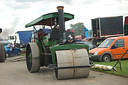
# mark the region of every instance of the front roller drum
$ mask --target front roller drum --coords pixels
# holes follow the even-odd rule
[[[76,50],[66,50],[56,51],[57,63],[57,67],[55,69],[56,77],[57,79],[61,79],[76,78],[87,78],[89,76],[90,68],[88,53],[86,49],[78,49]]]
[[[29,43],[27,46],[26,51],[26,62],[28,70],[30,73],[37,72],[39,71],[40,67],[40,63],[39,54],[39,50],[38,46],[34,41],[33,43]]]

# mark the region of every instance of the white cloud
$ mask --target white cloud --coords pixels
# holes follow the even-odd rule
[[[29,30],[25,28],[25,24],[26,24],[40,16],[47,13],[51,12],[55,12],[57,11],[56,7],[59,6],[64,6],[64,11],[75,15],[75,19],[70,21],[66,22],[66,27],[67,29],[70,28],[70,24],[74,24],[78,22],[83,22],[86,27],[90,29],[91,29],[91,19],[99,17],[119,16],[122,15],[127,16],[128,14],[128,0],[0,0],[0,12],[1,10],[0,17],[0,21],[1,25],[0,28],[7,29],[9,30],[14,29],[15,31],[22,30]],[[10,31],[9,31],[10,33],[12,32]]]

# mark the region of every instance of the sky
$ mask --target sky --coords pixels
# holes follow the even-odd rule
[[[18,31],[29,30],[32,28],[25,28],[25,25],[35,19],[44,14],[53,12],[57,12],[57,6],[64,6],[64,12],[70,13],[75,15],[75,17],[74,19],[67,22],[66,23],[66,29],[68,29],[70,28],[70,24],[75,24],[79,22],[80,22],[84,23],[85,27],[87,27],[90,31],[91,29],[91,19],[93,19],[99,17],[103,17],[120,16],[128,16],[128,0],[0,0],[0,29],[1,27],[3,31],[0,35],[0,37],[5,37],[9,34],[11,34],[16,32]]]

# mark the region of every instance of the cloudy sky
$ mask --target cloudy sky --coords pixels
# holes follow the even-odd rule
[[[0,28],[4,29],[2,34],[0,34],[2,36],[9,34],[14,33],[17,31],[25,30],[29,30],[29,28],[25,28],[25,24],[26,24],[40,16],[44,14],[52,12],[56,12],[57,11],[56,7],[59,6],[64,6],[64,11],[70,13],[74,14],[75,15],[75,19],[68,22],[66,22],[66,29],[70,28],[70,24],[74,24],[79,22],[83,22],[85,26],[89,29],[91,29],[91,19],[99,17],[119,16],[128,16],[128,0],[0,0]]]

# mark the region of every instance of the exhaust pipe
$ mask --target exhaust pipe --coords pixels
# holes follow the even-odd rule
[[[58,11],[58,18],[59,24],[60,30],[59,28],[60,37],[60,41],[63,41],[63,34],[65,31],[65,26],[64,13],[63,11],[64,7],[63,6],[59,6],[57,7]]]

